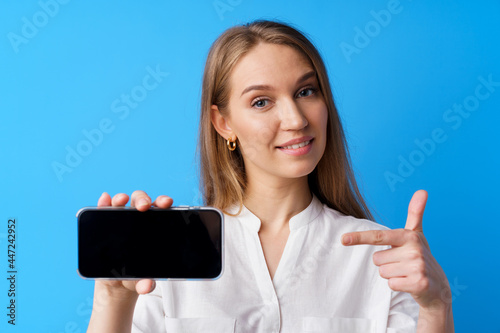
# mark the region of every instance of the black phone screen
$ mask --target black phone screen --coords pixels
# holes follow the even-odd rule
[[[159,278],[212,279],[218,277],[222,271],[222,243],[223,215],[216,209],[160,209],[152,208],[144,212],[140,212],[132,208],[115,208],[111,209],[95,208],[85,208],[78,213],[78,269],[81,276],[87,278]]]

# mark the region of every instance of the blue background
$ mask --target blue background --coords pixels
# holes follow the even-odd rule
[[[80,279],[76,272],[76,212],[83,206],[95,205],[103,190],[113,194],[141,189],[153,196],[169,193],[177,204],[199,204],[195,155],[202,69],[210,44],[226,27],[260,18],[288,21],[307,33],[325,57],[338,108],[344,123],[358,180],[379,222],[393,228],[404,227],[410,195],[421,187],[430,193],[424,220],[424,230],[434,254],[447,274],[452,288],[456,332],[500,332],[498,321],[498,236],[500,229],[498,210],[499,167],[498,146],[500,87],[479,87],[483,101],[474,97],[481,78],[500,82],[499,1],[400,1],[396,11],[380,25],[373,16],[391,6],[392,1],[326,1],[313,4],[303,1],[259,1],[255,0],[118,2],[72,1],[54,6],[51,0],[25,2],[6,0],[0,6],[0,214],[0,319],[0,332],[85,332],[91,310],[94,283]],[[18,269],[17,326],[7,325],[6,237],[7,221],[11,217],[18,219],[17,260]],[[122,107],[121,94],[140,93],[144,77],[157,67],[168,74],[126,115],[113,112],[112,103]],[[112,130],[89,147],[83,132],[98,128],[102,119],[109,119]],[[66,164],[68,149],[82,149],[86,155],[58,177],[53,163]],[[447,139],[422,152],[414,140],[429,140],[436,129]],[[464,104],[473,109],[467,117],[446,118],[454,104]],[[397,171],[402,159],[413,162],[412,170]],[[401,177],[392,187],[386,178],[388,172]],[[358,49],[348,56],[343,50],[347,44]]]

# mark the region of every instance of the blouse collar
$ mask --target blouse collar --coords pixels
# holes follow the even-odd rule
[[[313,194],[313,197],[310,204],[302,211],[292,217],[289,222],[289,226],[291,231],[298,229],[314,221],[321,212],[323,208],[323,205],[319,199]],[[260,219],[243,205],[239,214],[235,216],[240,222],[254,232],[259,232],[261,225]],[[231,207],[228,211],[230,214],[234,214],[238,213],[240,206],[236,205]]]

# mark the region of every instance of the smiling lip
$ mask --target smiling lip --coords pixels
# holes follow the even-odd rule
[[[283,148],[302,143],[302,142],[311,141],[314,139],[312,136],[305,136],[303,137],[291,140],[280,145],[278,148]]]
[[[297,139],[291,140],[287,142],[281,146],[277,147],[280,151],[289,155],[291,155],[298,156],[307,154],[312,148],[312,143],[314,140],[314,138],[309,136],[308,137],[304,137]]]

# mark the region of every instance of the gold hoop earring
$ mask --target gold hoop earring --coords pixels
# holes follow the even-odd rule
[[[233,141],[232,142],[230,136],[227,140],[227,146],[229,151],[233,151],[235,150],[237,145],[236,143],[236,139]]]

